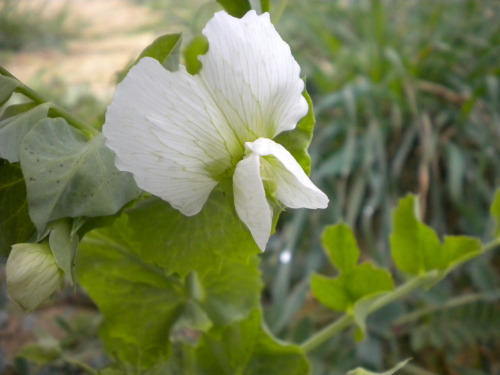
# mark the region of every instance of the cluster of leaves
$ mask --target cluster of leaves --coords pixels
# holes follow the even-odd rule
[[[312,178],[331,199],[332,203],[327,210],[283,215],[279,232],[271,246],[293,255],[290,263],[280,262],[280,252],[265,254],[264,279],[268,285],[266,315],[273,332],[283,338],[304,338],[332,316],[308,301],[307,286],[310,273],[325,267],[325,257],[316,239],[321,237],[322,225],[341,220],[353,227],[364,256],[370,256],[380,264],[389,264],[392,209],[396,201],[409,191],[419,194],[422,217],[442,236],[446,233],[459,233],[486,238],[491,225],[488,207],[500,180],[498,130],[499,126],[498,65],[500,30],[498,24],[500,9],[496,2],[450,1],[445,4],[428,1],[298,1],[288,2],[282,13],[274,7],[272,16],[285,40],[289,41],[307,79],[307,86],[315,105],[316,131],[310,150],[314,165]],[[448,298],[450,294],[494,291],[498,284],[498,261],[492,253],[478,258],[419,298],[396,304],[373,317],[368,328],[371,334],[363,343],[356,343],[343,335],[314,353],[318,364],[327,373],[352,367],[354,361],[380,368],[382,361],[402,357],[387,349],[405,345],[404,336],[398,342],[389,322],[415,309],[424,309]],[[434,357],[428,363],[443,361],[439,352],[422,351],[421,357]],[[289,320],[285,323],[280,312],[285,310]]]

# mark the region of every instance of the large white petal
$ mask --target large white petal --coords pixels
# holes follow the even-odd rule
[[[224,12],[218,12],[202,31],[209,41],[209,50],[205,55],[200,57],[203,66],[199,76],[224,115],[228,126],[232,129],[242,148],[245,141],[253,141],[260,137],[273,138],[281,132],[295,128],[298,121],[307,113],[308,105],[302,95],[304,84],[300,77],[300,68],[291,54],[288,44],[283,41],[270,21],[268,12],[258,16],[255,11],[250,11],[241,19],[235,18]]]
[[[276,198],[290,208],[326,208],[329,201],[327,196],[315,186],[292,155],[281,145],[269,139],[261,138],[253,142],[246,143],[247,152],[251,152],[256,155],[262,156],[261,165],[261,172],[264,177],[272,178],[276,183]]]
[[[107,146],[116,153],[116,164],[119,169],[133,173],[136,183],[143,189],[162,198],[186,215],[194,215],[200,211],[211,191],[218,184],[214,177],[231,166],[231,159],[227,144],[227,137],[216,125],[225,123],[220,112],[202,87],[198,78],[190,75],[182,68],[176,72],[167,71],[155,59],[145,58],[132,68],[123,81],[118,85],[112,102],[108,108],[103,131]]]
[[[260,173],[260,157],[255,154],[251,154],[237,164],[233,178],[234,200],[236,211],[239,217],[249,229],[255,241],[261,250],[264,251],[270,235],[272,222],[272,210],[267,201],[265,192]]]

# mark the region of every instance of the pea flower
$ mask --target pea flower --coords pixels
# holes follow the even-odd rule
[[[117,88],[107,112],[103,132],[108,147],[116,153],[116,164],[118,169],[132,173],[139,187],[165,200],[184,215],[191,216],[200,212],[214,187],[227,175],[232,175],[235,210],[263,252],[271,233],[273,212],[268,197],[273,197],[289,208],[326,208],[329,199],[311,181],[291,154],[283,146],[271,140],[280,133],[294,129],[299,121],[308,112],[308,105],[303,95],[304,83],[300,78],[300,68],[291,54],[289,46],[283,41],[270,21],[268,12],[258,16],[255,11],[250,11],[241,19],[235,18],[224,12],[217,12],[202,31],[209,43],[209,51],[199,58],[202,64],[202,70],[196,75],[190,75],[182,65],[175,73],[165,69],[154,59],[144,58],[132,68]]]

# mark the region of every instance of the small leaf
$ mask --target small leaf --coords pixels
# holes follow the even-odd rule
[[[26,196],[26,189],[23,176],[19,164],[0,164],[0,256],[6,256],[10,253],[11,246],[17,243],[21,243],[28,242],[31,235],[35,232],[35,228],[29,217],[28,210],[28,204]]]
[[[179,32],[175,34],[166,34],[161,36],[154,40],[152,44],[151,44],[142,51],[137,60],[136,63],[144,57],[150,57],[155,59],[161,63],[167,70],[174,71],[178,69],[180,58],[180,48],[182,36]]]
[[[21,143],[25,135],[42,119],[47,117],[50,105],[47,103],[33,107],[29,106],[28,110],[18,113],[17,111],[13,111],[13,116],[5,118],[0,122],[0,157],[7,160],[12,163],[19,161],[19,152]],[[16,110],[21,108],[16,106]]]
[[[311,142],[315,123],[313,104],[308,92],[304,90],[303,94],[309,106],[308,113],[300,120],[295,129],[281,133],[274,140],[282,145],[291,153],[307,174],[310,174],[311,166],[311,160],[307,150]]]
[[[418,201],[414,196],[410,195],[400,200],[398,206],[395,210],[393,216],[394,229],[390,239],[392,256],[398,268],[409,274],[424,274],[426,271],[434,269],[436,264],[439,263],[441,245],[438,237],[434,230],[419,221],[417,205]]]
[[[496,191],[494,199],[490,209],[490,212],[494,220],[496,225],[493,234],[495,238],[500,238],[500,189]]]
[[[0,106],[4,104],[11,96],[16,89],[20,86],[20,82],[16,79],[2,75],[0,73]]]
[[[140,192],[130,174],[118,171],[114,164],[114,154],[104,144],[104,138],[100,135],[87,142],[84,136],[72,128],[61,118],[55,119],[44,119],[29,132],[22,141],[20,154],[22,170],[26,180],[31,218],[40,233],[49,222],[60,218],[85,216],[94,217],[114,214],[125,204],[136,197]]]
[[[233,16],[239,18],[243,17],[250,9],[251,11],[251,5],[249,0],[217,0],[217,1],[227,12],[228,13]]]
[[[446,236],[442,249],[441,264],[437,268],[441,270],[449,271],[458,265],[482,253],[482,242],[475,238],[463,236]]]
[[[202,63],[197,57],[204,54],[208,51],[209,46],[208,41],[205,36],[198,36],[193,38],[184,50],[184,57],[186,66],[186,70],[193,75],[197,74],[202,68]]]
[[[360,252],[355,238],[351,228],[345,223],[327,227],[324,231],[322,237],[322,243],[329,257],[331,262],[337,266],[341,272],[347,272],[355,268],[358,260]]]
[[[46,365],[58,359],[62,355],[62,350],[59,342],[53,338],[47,337],[40,342],[36,344],[30,344],[23,347],[17,354],[17,356],[40,365]]]
[[[70,279],[73,284],[74,281],[74,273],[73,275],[74,259],[78,246],[78,236],[72,230],[71,220],[67,219],[61,219],[50,224],[51,229],[49,237],[49,245],[54,256],[56,263]]]
[[[405,366],[411,359],[409,358],[399,363],[391,369],[381,373],[369,371],[362,368],[357,368],[348,372],[347,375],[390,375],[394,374]]]
[[[339,311],[351,311],[354,307],[355,303],[366,297],[382,292],[392,290],[394,286],[390,273],[385,270],[376,268],[368,262],[360,265],[348,272],[343,273],[338,277],[334,279],[328,278],[314,273],[311,280],[311,288],[314,296],[320,302],[331,309]]]

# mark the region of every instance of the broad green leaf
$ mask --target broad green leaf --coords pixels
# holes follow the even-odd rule
[[[0,106],[4,104],[11,96],[16,89],[20,86],[20,82],[16,79],[2,75],[0,75]]]
[[[144,249],[155,248],[156,252],[146,251],[140,256],[146,260],[159,265],[169,272],[178,272],[182,277],[195,270],[201,278],[205,273],[220,269],[227,261],[235,261],[243,263],[250,262],[254,255],[260,252],[248,230],[236,215],[233,208],[221,191],[215,190],[199,214],[191,217],[184,216],[161,199],[154,197],[139,202],[133,210],[129,212],[129,224],[134,233],[134,238],[141,243],[147,245]]]
[[[242,17],[250,10],[251,10],[251,5],[249,0],[217,0],[218,3],[231,15],[235,17],[241,18]]]
[[[495,229],[493,234],[495,238],[500,238],[500,189],[496,191],[494,199],[490,209],[490,212],[496,224]]]
[[[116,356],[122,361],[135,364],[140,363],[147,367],[162,359],[166,359],[169,352],[169,331],[177,319],[179,310],[188,299],[181,280],[177,277],[166,274],[161,268],[143,261],[136,252],[136,243],[130,238],[125,217],[115,221],[113,227],[97,230],[86,236],[80,247],[77,263],[77,272],[79,280],[99,308],[104,317],[104,323],[101,330],[101,336],[108,351]]]
[[[74,276],[73,271],[75,254],[78,248],[78,243],[79,243],[77,234],[72,231],[72,223],[70,219],[61,219],[50,224],[51,228],[49,238],[49,245],[58,267],[61,268],[73,284],[74,280]]]
[[[85,216],[94,217],[114,214],[126,203],[138,196],[139,192],[131,175],[117,170],[114,164],[114,154],[104,144],[104,138],[99,135],[88,142],[83,135],[72,128],[62,118],[41,120],[24,138],[20,150],[21,165],[27,186],[30,215],[39,232],[42,232],[49,222],[60,218]]]
[[[275,139],[275,141],[281,144],[291,153],[307,174],[309,174],[311,169],[311,160],[307,150],[310,144],[312,137],[314,128],[315,120],[312,101],[306,90],[304,90],[303,95],[308,102],[309,108],[308,113],[299,122],[294,130],[289,131],[279,134]]]
[[[161,36],[154,40],[152,44],[145,48],[138,57],[137,62],[144,57],[150,57],[155,59],[161,63],[165,68],[171,71],[174,71],[178,69],[180,58],[180,48],[182,37],[180,33],[174,34],[166,34]]]
[[[6,159],[10,162],[19,162],[19,152],[21,143],[24,137],[34,126],[39,120],[46,118],[50,107],[48,103],[31,108],[29,105],[29,110],[18,113],[14,112],[15,114],[0,121],[0,158]],[[16,107],[17,110],[20,107]]]
[[[105,323],[102,333],[103,339],[109,350],[126,362],[135,363],[140,359],[146,367],[169,356],[169,340],[189,342],[192,331],[203,331],[214,325],[219,329],[237,320],[243,319],[259,305],[261,285],[256,246],[229,210],[224,197],[220,193],[216,198],[211,198],[202,212],[197,216],[188,218],[181,215],[166,203],[155,198],[148,199],[127,214],[116,220],[112,226],[92,231],[87,235],[82,243],[77,265],[80,282],[85,287],[104,315]],[[137,322],[147,322],[148,328],[137,327]]]
[[[385,270],[376,268],[369,263],[364,263],[349,271],[342,274],[336,278],[332,279],[318,274],[313,274],[311,281],[311,289],[315,298],[324,305],[334,310],[351,312],[354,307],[355,303],[366,297],[382,292],[392,290],[394,286],[390,273]]]
[[[348,372],[347,375],[390,375],[394,374],[406,365],[411,359],[409,358],[399,363],[391,369],[381,373],[369,371],[362,368],[357,368]]]
[[[392,256],[398,268],[405,272],[415,275],[424,273],[428,270],[434,269],[433,265],[439,262],[441,246],[439,239],[434,230],[419,221],[418,212],[418,200],[413,195],[410,195],[400,200],[398,205],[393,214],[393,233],[390,237]]]
[[[197,74],[202,68],[202,63],[197,57],[204,54],[208,51],[209,46],[206,37],[201,35],[193,38],[184,50],[183,54],[187,71],[193,75]]]
[[[0,252],[0,256],[8,256],[12,244],[28,242],[31,235],[35,232],[35,228],[29,217],[28,210],[28,204],[26,196],[26,189],[23,176],[19,164],[3,164],[0,160]]]
[[[298,346],[281,343],[271,336],[262,326],[262,319],[260,311],[256,310],[247,319],[234,323],[223,330],[222,335],[206,335],[202,343],[196,353],[198,370],[194,373],[201,375],[217,374],[222,375],[231,375],[235,374],[250,375],[272,374],[277,375],[304,375],[309,373],[310,369],[306,356]]]
[[[354,235],[351,228],[346,223],[341,223],[336,225],[327,227],[324,231],[322,237],[322,243],[332,263],[342,272],[347,272],[355,268],[358,260],[360,252]]]

